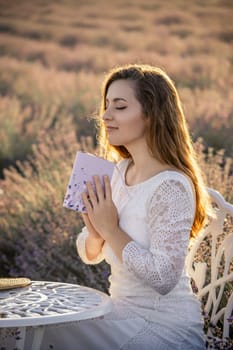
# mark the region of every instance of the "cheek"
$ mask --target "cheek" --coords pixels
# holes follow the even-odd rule
[[[145,124],[145,122],[141,114],[138,113],[138,111],[131,111],[131,113],[130,114],[126,114],[124,118],[122,118],[122,123],[132,125],[137,125],[139,126]]]
[[[128,126],[132,132],[136,132],[141,133],[145,131],[146,127],[146,123],[144,119],[142,119],[141,115],[137,116],[133,116],[129,121],[128,119]]]

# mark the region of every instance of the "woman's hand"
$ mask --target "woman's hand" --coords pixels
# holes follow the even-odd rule
[[[98,176],[94,176],[94,181],[96,189],[96,195],[91,183],[87,183],[87,193],[83,193],[82,197],[87,210],[87,216],[92,228],[108,243],[113,250],[116,256],[122,261],[122,252],[127,243],[133,239],[119,227],[119,222],[118,213],[116,208],[112,200],[111,186],[109,178],[106,175],[104,178],[104,190],[102,187],[100,180]],[[97,255],[95,247],[95,253],[93,253],[93,244],[88,244],[89,249],[91,253],[90,254],[91,257],[95,257]]]
[[[89,260],[92,260],[96,258],[101,251],[104,243],[104,240],[94,228],[89,219],[87,214],[82,214],[82,217],[86,227],[88,231],[88,237],[86,238],[86,242],[85,246],[86,250],[86,255]]]
[[[98,232],[96,231],[91,223],[87,213],[82,213],[82,218],[87,229],[90,237],[94,238],[95,239],[102,239],[102,238]]]
[[[105,240],[118,229],[118,215],[117,210],[112,200],[112,197],[110,181],[108,176],[104,176],[104,190],[102,187],[100,180],[98,176],[93,177],[96,189],[96,194],[90,182],[87,182],[87,193],[83,193],[82,196],[87,212],[89,223],[87,224],[91,224],[94,230]]]

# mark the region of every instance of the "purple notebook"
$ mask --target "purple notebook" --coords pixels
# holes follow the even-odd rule
[[[114,163],[104,159],[96,156],[89,153],[78,151],[74,162],[72,171],[63,204],[63,207],[76,211],[81,212],[86,212],[86,209],[82,199],[81,194],[86,191],[86,182],[89,181],[93,184],[93,175],[99,175],[102,184],[103,186],[103,176],[108,175],[111,181],[111,179],[115,165]]]

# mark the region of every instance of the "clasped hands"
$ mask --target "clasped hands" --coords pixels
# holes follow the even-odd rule
[[[112,194],[110,181],[108,176],[104,176],[104,188],[102,187],[101,182],[99,176],[93,176],[96,192],[90,182],[86,183],[87,192],[82,193],[82,198],[87,211],[87,214],[82,215],[84,222],[89,232],[90,232],[98,238],[99,235],[103,240],[108,240],[109,235],[112,235],[118,228],[118,213],[115,205],[112,200]]]

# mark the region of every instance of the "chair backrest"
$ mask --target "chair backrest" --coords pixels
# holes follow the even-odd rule
[[[208,317],[209,321],[206,332],[207,336],[212,337],[217,336],[213,334],[214,325],[222,329],[221,338],[225,339],[229,337],[230,329],[230,318],[232,321],[233,299],[233,205],[227,202],[220,193],[212,189],[208,189],[210,195],[214,206],[216,210],[216,218],[212,219],[192,245],[186,260],[188,272],[194,283],[196,289],[197,295],[203,303],[204,314]]]

